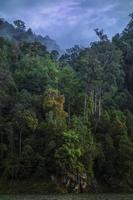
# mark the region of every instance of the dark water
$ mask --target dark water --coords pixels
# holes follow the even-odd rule
[[[0,195],[0,200],[133,200],[133,194],[125,194],[127,195],[121,194],[115,194],[117,195],[113,194],[114,195],[110,194],[104,194],[94,195],[86,194],[81,195],[77,194],[78,195]]]

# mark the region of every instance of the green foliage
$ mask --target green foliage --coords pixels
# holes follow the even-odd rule
[[[83,166],[81,162],[80,161],[82,155],[82,151],[80,145],[80,141],[79,136],[76,132],[69,130],[68,132],[64,132],[63,135],[64,143],[57,151],[55,156],[57,164],[64,172],[68,171],[69,172],[74,172],[74,173],[78,171],[79,172],[83,170]]]
[[[88,48],[82,49],[78,46],[68,49],[65,54],[59,58],[58,52],[54,51],[50,53],[39,42],[31,43],[21,42],[17,44],[5,40],[0,38],[0,179],[17,180],[36,179],[53,181],[53,184],[61,180],[66,176],[77,177],[83,182],[84,180],[92,186],[102,185],[108,190],[120,190],[127,191],[133,189],[133,84],[133,17],[131,14],[131,19],[128,25],[122,34],[118,34],[110,41],[103,31],[104,30],[94,29],[100,40],[91,44]],[[16,28],[22,33],[25,29],[25,24],[18,19],[15,23]],[[32,34],[30,29],[27,34]]]

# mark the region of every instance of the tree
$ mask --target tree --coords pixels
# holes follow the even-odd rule
[[[23,137],[24,139],[23,134],[26,133],[28,127],[32,132],[33,130],[33,133],[36,129],[38,125],[38,120],[35,113],[29,110],[20,110],[21,108],[20,106],[20,109],[15,112],[13,121],[14,123],[15,128],[19,131],[19,155],[21,156],[22,151],[23,139]]]
[[[59,73],[58,86],[60,91],[64,94],[65,98],[65,105],[67,105],[66,108],[68,115],[68,119],[69,125],[71,120],[71,115],[75,114],[74,113],[74,108],[76,105],[77,98],[78,92],[80,96],[80,85],[78,77],[77,78],[76,74],[72,68],[68,66],[64,66],[64,67],[60,69]]]
[[[18,29],[20,31],[25,31],[26,27],[24,22],[20,20],[16,20],[15,19],[14,24],[17,30]]]
[[[114,102],[111,102],[111,99],[117,94],[118,96],[118,91],[119,89],[120,91],[123,86],[124,80],[124,73],[122,67],[121,61],[122,59],[122,55],[121,51],[116,48],[110,41],[99,41],[101,42],[96,42],[92,44],[91,48],[86,49],[82,51],[81,52],[79,56],[78,65],[78,72],[82,82],[84,89],[85,96],[84,101],[84,115],[86,115],[85,112],[86,114],[87,96],[91,96],[92,101],[93,105],[93,114],[98,118],[100,117],[103,107],[102,105],[113,106]]]
[[[54,89],[48,89],[45,94],[45,97],[43,102],[43,106],[44,110],[47,110],[44,112],[48,113],[46,115],[48,122],[49,123],[55,125],[55,127],[61,125],[62,127],[62,124],[67,116],[67,114],[64,110],[64,96],[62,95],[60,95],[59,91]]]
[[[51,58],[55,61],[57,61],[59,57],[59,55],[58,51],[54,50],[51,52]]]
[[[97,27],[94,31],[95,31],[97,36],[98,36],[101,41],[106,41],[104,42],[108,41],[108,38],[106,34],[105,35],[103,29],[99,30]]]

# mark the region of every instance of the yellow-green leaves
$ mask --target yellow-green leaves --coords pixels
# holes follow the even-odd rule
[[[24,111],[23,114],[23,116],[25,120],[27,125],[31,130],[35,131],[38,125],[38,120],[35,113],[27,110],[28,111]]]
[[[43,105],[44,111],[45,109],[47,113],[47,117],[48,115],[54,123],[56,123],[60,121],[65,120],[66,116],[67,118],[67,114],[64,110],[64,96],[60,94],[58,90],[52,89],[48,89],[44,96]]]

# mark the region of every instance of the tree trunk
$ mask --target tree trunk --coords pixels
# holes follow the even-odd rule
[[[70,126],[71,118],[71,105],[70,100],[69,98],[68,109],[68,123]]]
[[[21,155],[22,149],[22,128],[20,129],[19,142],[19,155]]]
[[[98,100],[98,119],[100,119],[101,115],[101,88],[99,89]]]
[[[97,112],[97,93],[95,89],[94,91],[94,112],[95,116]]]
[[[3,146],[2,148],[3,142],[3,133],[1,131],[1,160],[2,160],[4,155],[3,154]]]
[[[101,116],[101,96],[99,97],[98,106],[98,118],[102,117]]]
[[[14,136],[12,128],[11,127],[10,140],[10,147],[11,153],[13,156],[14,148]]]
[[[85,93],[84,104],[84,121],[86,121],[86,113],[87,101],[87,93]]]

